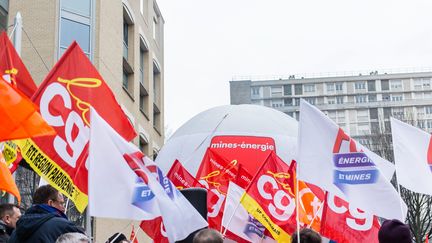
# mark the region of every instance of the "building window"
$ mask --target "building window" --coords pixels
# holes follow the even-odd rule
[[[422,129],[426,128],[425,127],[425,120],[417,120],[417,126]]]
[[[71,1],[61,0],[60,22],[59,41],[59,57],[61,56],[73,41],[77,41],[80,46],[86,55],[91,59],[91,53],[92,31],[91,25],[92,23],[92,1],[88,0],[83,0]]]
[[[428,129],[431,129],[432,127],[432,120],[426,120],[426,125]]]
[[[260,94],[260,87],[252,87],[252,95],[257,96],[261,95]]]
[[[6,31],[7,29],[8,18],[9,4],[9,0],[4,0],[0,1],[0,29]]]
[[[328,97],[327,99],[327,103],[330,104],[335,104],[336,102],[335,98],[333,97]]]
[[[390,94],[382,94],[382,101],[390,101]]]
[[[303,88],[304,88],[304,92],[306,93],[307,91],[308,93],[315,92],[315,84],[305,84]]]
[[[368,82],[367,80],[368,90],[369,91],[376,91],[375,82],[375,80],[369,80]]]
[[[332,92],[335,91],[335,84],[333,83],[327,83],[326,86],[328,92]]]
[[[339,92],[343,91],[343,83],[336,83],[335,85],[335,89],[338,93]]]
[[[284,101],[284,106],[292,106],[293,102],[292,103],[292,98],[285,98]]]
[[[154,61],[153,64],[153,126],[156,131],[160,134],[161,134],[161,125],[162,127],[161,120],[161,113],[159,107],[160,107],[161,89],[161,71],[160,67],[156,61]]]
[[[281,97],[282,95],[282,86],[272,86],[271,89],[271,96],[274,97]]]
[[[292,95],[292,88],[290,84],[288,85],[284,85],[283,87],[284,91],[284,95],[286,96],[288,95]]]
[[[343,96],[340,96],[336,97],[336,103],[339,104],[343,104],[344,102],[344,97]]]
[[[423,78],[422,81],[423,79],[423,89],[425,90],[429,90],[431,86],[430,81],[430,79]]]
[[[366,88],[366,82],[362,81],[358,82],[355,82],[355,89],[358,90],[365,90]]]
[[[390,82],[390,86],[391,90],[402,90],[402,80],[391,80]]]
[[[370,94],[372,95],[368,95],[368,101],[371,102],[376,102],[377,100],[377,95],[375,94]]]
[[[414,79],[414,90],[422,90],[423,84],[423,82],[421,78],[417,79]]]
[[[299,106],[300,104],[300,99],[298,98],[294,98],[294,104],[295,106]]]
[[[338,111],[337,114],[337,122],[340,123],[344,123],[345,121],[345,111]]]
[[[274,108],[278,108],[283,106],[283,99],[273,99],[275,100],[271,100],[272,106]]]
[[[316,101],[316,98],[314,97],[308,97],[303,99],[306,99],[304,100],[313,105],[315,105]]]
[[[397,107],[393,108],[392,109],[392,116],[396,118],[401,119],[404,117],[404,108],[400,107],[399,108]]]
[[[144,153],[144,154],[148,154],[148,140],[144,134],[140,133],[139,136],[139,147],[140,151]]]
[[[391,95],[391,100],[394,101],[402,101],[403,99],[403,95],[401,94],[395,94]]]
[[[389,90],[389,80],[381,80],[381,89],[382,91],[386,91]]]
[[[145,71],[148,70],[148,49],[147,45],[144,40],[144,38],[140,36],[140,64],[139,68],[140,76],[139,103],[139,108],[141,112],[146,118],[148,121],[149,119],[150,108],[149,95],[149,84],[148,79],[145,78]]]
[[[378,119],[378,109],[376,108],[371,108],[369,111],[370,119]]]
[[[369,121],[369,111],[367,110],[357,110],[357,121],[360,122],[365,122]]]
[[[295,95],[302,95],[303,93],[303,85],[301,84],[295,84]]]
[[[425,113],[430,115],[431,113],[432,115],[432,106],[425,106],[424,109],[425,109]]]
[[[365,95],[356,95],[355,98],[355,102],[358,103],[366,103],[367,101],[367,96]]]
[[[154,7],[153,9],[154,11],[152,31],[153,35],[153,39],[158,43],[160,42],[161,26],[161,14],[154,1]]]

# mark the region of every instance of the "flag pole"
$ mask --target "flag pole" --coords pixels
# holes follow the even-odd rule
[[[299,214],[299,196],[298,198],[299,192],[299,187],[298,176],[296,176],[296,224],[297,238],[297,243],[300,243],[300,231]],[[296,166],[296,175],[298,174],[298,163]]]
[[[13,44],[18,56],[21,56],[22,34],[22,25],[23,27],[22,21],[22,17],[20,12],[18,11],[14,19],[13,38]],[[15,198],[9,192],[8,197],[8,202],[13,204],[15,202]],[[15,180],[16,175],[14,172],[11,177]]]
[[[310,223],[307,225],[307,228],[311,228],[312,225],[315,220],[319,214],[320,211],[322,211],[322,208],[324,204],[324,200],[320,205],[320,206],[317,211]]]

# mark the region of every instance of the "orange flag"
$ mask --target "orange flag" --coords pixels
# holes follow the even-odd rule
[[[19,203],[21,202],[21,199],[19,191],[11,174],[1,153],[0,154],[0,190],[5,191],[13,195],[17,198]]]
[[[0,75],[4,79],[22,92],[30,99],[35,92],[37,87],[27,69],[13,46],[6,33],[7,32],[2,32],[0,36],[0,60],[2,60],[0,63]]]
[[[0,115],[1,119],[0,134],[0,141],[19,139],[48,135],[54,135],[56,134],[53,128],[46,123],[38,112],[38,107],[29,99],[19,91],[15,89],[8,83],[4,80],[0,78]]]

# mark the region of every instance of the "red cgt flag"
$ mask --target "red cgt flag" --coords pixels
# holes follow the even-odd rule
[[[208,210],[207,219],[210,227],[220,231],[226,194],[228,189],[229,181],[235,181],[237,174],[237,166],[236,159],[230,162],[213,150],[215,149],[208,148],[204,156],[196,177],[202,185],[203,184],[208,190],[207,197],[207,206]]]
[[[339,243],[357,243],[365,242],[378,243],[378,232],[380,228],[380,225],[377,217],[371,214],[367,213],[352,206],[342,199],[336,196],[329,194],[327,194],[323,211],[323,217],[321,223],[321,229],[320,234]]]
[[[295,167],[293,165],[289,166],[278,157],[275,152],[271,152],[255,176],[246,192],[241,199],[241,203],[246,210],[267,229],[275,240],[279,242],[291,242],[291,235],[294,231],[296,226],[295,212],[294,177],[294,171]]]
[[[48,75],[32,98],[35,103],[39,105],[43,117],[56,131],[58,135],[32,140],[20,141],[19,145],[23,156],[32,168],[43,178],[73,201],[80,212],[84,210],[87,204],[88,177],[87,164],[90,125],[89,116],[90,107],[94,108],[122,137],[129,141],[137,135],[132,126],[116,100],[113,93],[75,41],[67,50]]]
[[[27,69],[13,46],[6,33],[7,32],[2,32],[0,36],[0,60],[2,60],[0,63],[0,73],[3,78],[22,92],[30,99],[35,92],[37,87]]]

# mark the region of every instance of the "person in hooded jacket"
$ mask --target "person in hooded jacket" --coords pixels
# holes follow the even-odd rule
[[[55,243],[55,242],[59,236],[65,233],[74,232],[84,233],[84,229],[71,222],[64,213],[65,211],[63,195],[50,185],[45,185],[38,188],[35,192],[33,198],[33,204],[17,222],[17,226],[9,240],[10,243],[31,243]]]

